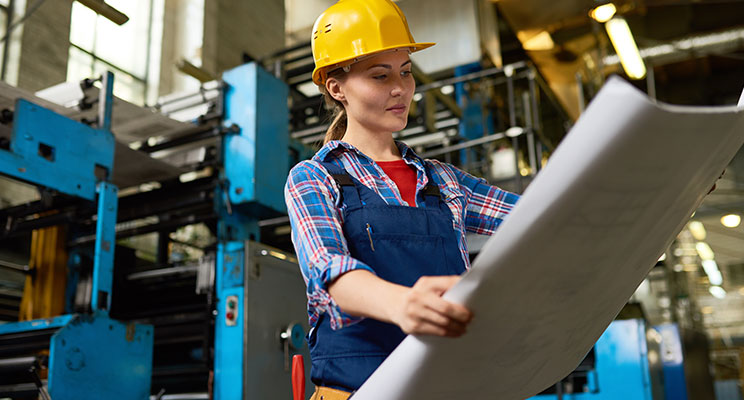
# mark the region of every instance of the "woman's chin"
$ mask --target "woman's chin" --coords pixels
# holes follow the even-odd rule
[[[406,128],[407,124],[407,115],[405,119],[397,119],[399,118],[391,119],[385,119],[374,121],[366,121],[370,124],[361,123],[365,126],[372,131],[379,132],[398,132]]]
[[[397,132],[402,130],[406,128],[407,124],[407,118],[404,120],[400,120],[392,122],[389,124],[389,128],[388,130],[392,132]]]

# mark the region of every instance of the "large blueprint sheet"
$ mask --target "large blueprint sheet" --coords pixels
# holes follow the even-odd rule
[[[585,356],[689,218],[744,141],[744,109],[733,107],[684,107],[655,104],[626,82],[614,77],[606,84],[530,186],[507,220],[489,240],[469,271],[444,297],[471,307],[475,316],[467,334],[459,339],[408,336],[354,396],[353,400],[430,400],[473,399],[521,400],[536,394],[570,373]]]

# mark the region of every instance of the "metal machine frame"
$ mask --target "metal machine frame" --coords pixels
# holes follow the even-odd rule
[[[289,142],[287,96],[287,85],[254,63],[250,63],[223,73],[223,80],[226,85],[224,104],[224,126],[233,128],[222,139],[224,169],[222,175],[222,188],[216,205],[219,215],[216,275],[215,368],[214,396],[215,400],[253,398],[282,398],[290,395],[288,360],[283,364],[286,375],[286,391],[277,386],[281,381],[273,371],[281,370],[276,363],[282,352],[286,361],[304,345],[304,329],[307,325],[305,311],[304,285],[295,262],[288,271],[286,264],[263,269],[263,274],[258,272],[256,259],[272,254],[279,260],[287,260],[292,256],[247,240],[260,240],[259,220],[279,216],[286,211],[283,195],[283,187],[290,168],[288,154]],[[267,320],[294,313],[294,315],[280,326],[265,326]],[[261,339],[255,329],[277,331],[275,337]],[[266,309],[250,307],[260,301],[254,292],[265,294]],[[284,268],[282,280],[274,280],[268,277]],[[271,290],[267,291],[264,283],[255,284],[257,280],[274,282]],[[283,339],[278,334],[289,329],[289,335]],[[276,345],[273,359],[270,355],[272,342]],[[294,299],[294,309],[285,302],[290,298]],[[255,384],[234,385],[241,381]],[[282,288],[280,282],[293,287]],[[261,378],[247,373],[258,373]]]
[[[109,72],[102,77],[103,88],[99,102],[98,127],[94,128],[60,115],[23,99],[16,100],[13,116],[13,128],[9,151],[0,151],[0,173],[36,185],[90,201],[96,201],[96,232],[94,248],[90,314],[70,314],[46,319],[0,324],[0,347],[12,353],[16,351],[18,356],[0,361],[0,369],[25,371],[33,382],[31,386],[17,385],[0,387],[0,392],[16,393],[40,391],[42,398],[65,399],[149,399],[153,333],[152,326],[122,323],[108,318],[111,302],[118,189],[107,181],[113,169],[114,140],[110,130],[113,96],[113,75]],[[48,353],[46,386],[40,374],[39,355],[19,355],[24,346],[16,345],[25,338],[34,338],[39,343],[47,343]]]

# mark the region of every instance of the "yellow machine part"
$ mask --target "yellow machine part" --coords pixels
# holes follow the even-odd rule
[[[62,226],[54,226],[33,231],[32,236],[30,261],[29,266],[32,273],[26,277],[23,294],[20,307],[19,320],[24,321],[58,316],[64,313],[66,281],[68,273],[67,269],[68,253],[66,247],[66,228]]]

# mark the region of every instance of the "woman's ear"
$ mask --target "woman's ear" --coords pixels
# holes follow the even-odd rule
[[[329,95],[334,99],[342,103],[346,102],[345,101],[345,97],[342,86],[339,80],[333,77],[328,77],[325,84],[326,89]]]

